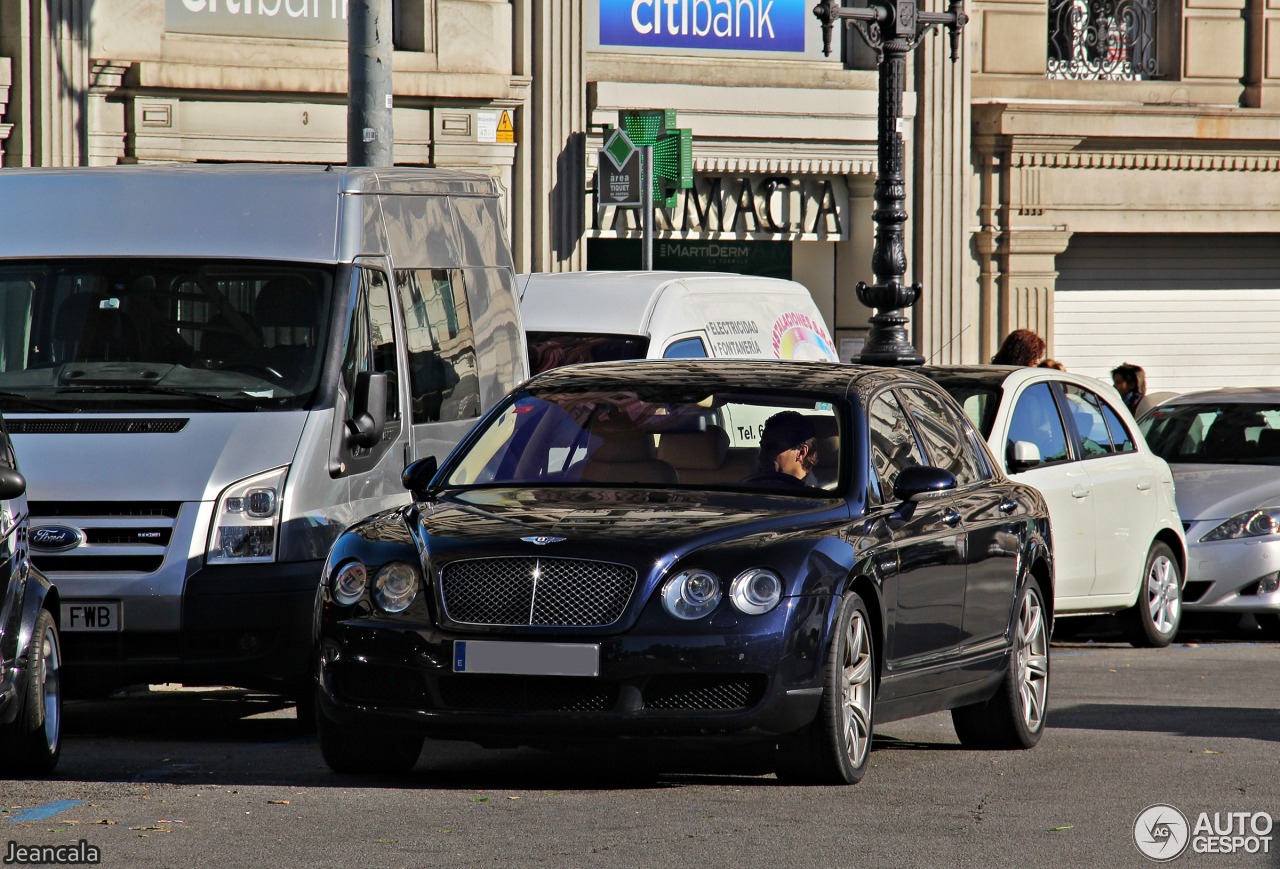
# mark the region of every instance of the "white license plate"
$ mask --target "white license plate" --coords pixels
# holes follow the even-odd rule
[[[73,603],[61,603],[61,621],[60,630],[64,632],[103,631],[120,631],[122,627],[122,604],[118,601],[82,601]]]
[[[572,676],[595,677],[599,675],[600,646],[595,644],[571,644],[489,641],[454,641],[453,671],[460,673],[484,673],[495,674]]]

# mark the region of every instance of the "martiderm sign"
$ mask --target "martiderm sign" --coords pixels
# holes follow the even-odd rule
[[[345,41],[347,37],[347,0],[166,0],[166,30],[170,32],[216,35],[252,36]]]

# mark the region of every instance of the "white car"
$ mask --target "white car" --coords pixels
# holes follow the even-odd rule
[[[1187,548],[1169,466],[1147,446],[1134,419],[1110,384],[1085,376],[1047,368],[995,366],[927,367],[920,371],[938,382],[962,405],[1013,479],[1033,485],[1044,494],[1050,511],[1055,561],[1054,616],[1119,613],[1127,638],[1136,646],[1168,646],[1180,624]]]
[[[1176,481],[1179,511],[1185,523],[1191,558],[1184,595],[1187,611],[1251,613],[1265,630],[1280,639],[1280,388],[1232,388],[1185,394],[1169,400],[1145,415],[1140,425],[1152,449],[1170,463]]]

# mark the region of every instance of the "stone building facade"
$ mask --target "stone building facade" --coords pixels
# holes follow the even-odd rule
[[[971,0],[961,61],[950,62],[945,38],[929,35],[914,56],[906,101],[908,279],[924,284],[923,298],[911,313],[915,346],[933,362],[975,362],[989,358],[1007,330],[1026,325],[1047,336],[1053,353],[1078,370],[1099,374],[1123,358],[1141,362],[1169,389],[1202,385],[1193,370],[1215,359],[1216,377],[1280,381],[1280,356],[1260,339],[1273,318],[1280,325],[1280,0]],[[513,251],[522,270],[634,267],[639,263],[639,219],[633,210],[600,208],[595,192],[596,155],[622,108],[672,108],[694,140],[695,185],[656,215],[655,265],[782,274],[807,284],[848,354],[856,353],[869,316],[851,289],[870,275],[876,112],[874,56],[849,44],[850,66],[820,53],[820,29],[807,0],[394,0],[394,158],[398,164],[464,167],[496,175],[507,189]],[[0,162],[9,167],[184,161],[345,161],[347,66],[343,0],[0,0]]]

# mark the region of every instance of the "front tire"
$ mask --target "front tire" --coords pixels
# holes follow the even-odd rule
[[[1174,638],[1179,627],[1182,611],[1182,579],[1180,570],[1172,551],[1167,544],[1157,541],[1152,545],[1146,560],[1144,576],[1137,600],[1133,606],[1120,614],[1122,627],[1129,642],[1136,647],[1158,648],[1168,646]]]
[[[810,727],[782,741],[779,746],[778,779],[790,784],[857,784],[865,774],[871,750],[876,679],[876,651],[866,605],[858,594],[851,592],[841,600],[834,637],[829,649],[824,674],[824,689],[818,714]]]
[[[21,776],[41,776],[51,774],[60,758],[62,706],[60,641],[52,615],[42,608],[37,618],[28,653],[29,665],[20,708],[14,721],[0,729],[0,773]]]
[[[402,774],[411,771],[416,764],[425,742],[424,736],[413,732],[379,728],[351,727],[338,722],[328,716],[318,698],[316,705],[316,731],[324,761],[334,772],[359,775],[378,774]]]
[[[1048,616],[1040,586],[1032,580],[1019,593],[1012,632],[1013,640],[1007,671],[996,693],[986,702],[952,709],[953,725],[961,743],[966,747],[988,749],[1027,749],[1037,744],[1044,730],[1047,707],[1050,667]]]

